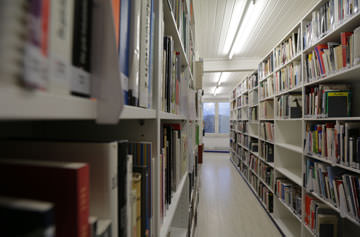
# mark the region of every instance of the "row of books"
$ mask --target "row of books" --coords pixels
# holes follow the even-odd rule
[[[357,14],[359,10],[358,0],[329,0],[320,6],[320,8],[312,12],[311,21],[305,21],[303,26],[305,26],[303,39],[304,41],[304,48],[307,48],[326,35],[326,34],[334,29],[344,21],[352,16]]]
[[[256,105],[258,102],[258,91],[256,90],[252,90],[254,91],[249,92],[248,97],[248,104],[251,106]]]
[[[270,77],[264,81],[262,81],[260,85],[259,90],[260,99],[263,99],[274,95],[274,90],[273,77]]]
[[[260,119],[274,119],[274,101],[272,100],[265,100],[267,101],[260,102]]]
[[[261,122],[260,125],[260,137],[266,140],[270,141],[274,141],[274,123],[270,122]]]
[[[350,67],[355,65],[359,63],[360,59],[360,49],[359,45],[360,41],[360,26],[352,32],[342,32],[340,35],[340,42],[329,42],[326,44],[320,44],[316,46],[312,52],[306,55],[305,62],[305,71],[306,81],[310,82],[318,79],[322,77],[328,76],[339,71]]]
[[[272,73],[274,69],[273,54],[271,53],[264,61],[259,64],[258,69],[259,76],[260,80],[265,78],[267,76]]]
[[[301,76],[301,65],[300,61],[295,61],[290,64],[275,73],[275,80],[274,85],[276,93],[279,93],[296,87],[300,85],[302,81]]]
[[[237,124],[237,130],[243,133],[247,133],[248,129],[248,123],[245,121],[238,121]]]
[[[268,165],[263,162],[260,162],[259,165],[258,174],[259,176],[263,181],[264,182],[271,187],[275,186],[274,185],[274,169]]]
[[[351,86],[347,84],[321,84],[311,87],[307,87],[305,91],[304,106],[305,106],[304,110],[305,116],[310,117],[347,117],[351,116],[352,108],[352,93]]]
[[[97,217],[98,228],[97,236],[106,231],[111,236],[145,236],[145,233],[151,234],[153,217],[152,206],[152,167],[154,160],[152,158],[151,143],[146,142],[130,143],[125,141],[101,143],[69,142],[13,141],[4,141],[0,143],[1,148],[1,156],[7,159],[0,159],[1,185],[0,195],[23,199],[38,200],[42,202],[50,202],[55,209],[54,218],[55,236],[89,236],[89,216]],[[103,227],[99,229],[99,222]],[[36,227],[35,223],[29,227]],[[28,223],[28,219],[22,223]]]
[[[358,175],[354,175],[346,172],[343,169],[310,159],[306,159],[305,182],[305,186],[308,192],[313,192],[315,193],[338,208],[341,217],[347,217],[349,216],[358,222],[360,222],[360,198],[359,194],[360,188],[360,179]]]
[[[164,39],[163,64],[164,81],[162,83],[161,95],[162,103],[162,111],[170,113],[179,114],[185,114],[185,109],[184,107],[188,102],[184,99],[188,97],[187,79],[184,72],[182,68],[182,64],[181,59],[180,52],[176,52],[174,46],[174,41],[172,36],[165,36]]]
[[[338,226],[339,224],[339,215],[335,211],[325,204],[324,204],[315,198],[309,195],[310,194],[305,194],[305,212],[304,221],[306,226],[317,236],[337,236],[340,230]]]
[[[253,137],[249,136],[249,150],[256,153],[258,152],[258,139]]]
[[[165,217],[166,211],[171,203],[172,199],[172,193],[176,191],[180,181],[186,171],[186,163],[187,147],[186,136],[183,134],[182,129],[180,124],[164,124],[162,128],[161,151],[161,162],[160,169],[161,167],[160,178],[160,188],[161,192],[160,199],[160,215],[163,219]]]
[[[278,118],[282,118],[286,119],[291,118],[301,118],[302,116],[302,94],[300,93],[292,93],[290,94],[286,94],[279,97],[277,97],[276,102],[277,106],[276,117]]]
[[[301,35],[300,31],[300,27],[298,27],[295,31],[291,33],[291,35],[278,46],[274,49],[274,60],[275,68],[279,67],[284,64],[286,63],[301,52],[301,41],[300,39]]]
[[[255,73],[254,73],[246,79],[248,81],[247,85],[247,89],[250,90],[256,88],[258,85],[258,76],[256,71]]]
[[[237,104],[238,108],[242,106],[246,106],[249,105],[249,98],[247,94],[243,94],[243,95],[237,98]]]
[[[258,108],[256,107],[250,107],[248,111],[248,119],[253,121],[257,121],[258,119]]]
[[[268,162],[274,162],[274,145],[269,143],[260,141],[260,143],[259,156],[266,160]]]
[[[256,174],[258,174],[259,162],[259,160],[255,155],[251,154],[250,155],[248,163],[248,167],[252,169]]]
[[[301,208],[302,204],[301,197],[301,187],[300,187],[292,182],[286,178],[277,178],[276,181],[276,185],[275,190],[277,197],[285,203],[288,207],[292,209],[297,216],[301,217]]]
[[[0,19],[2,23],[0,27],[1,39],[0,46],[2,50],[0,58],[1,63],[0,70],[0,75],[2,79],[12,85],[23,85],[28,88],[48,91],[55,94],[65,95],[74,94],[84,96],[90,96],[91,90],[90,74],[91,70],[91,48],[92,10],[93,6],[91,0],[73,1],[59,1],[41,0],[31,1],[21,0],[17,1],[5,0],[0,3]],[[66,20],[66,24],[62,23]]]
[[[262,201],[266,207],[269,212],[272,213],[273,211],[273,194],[265,185],[260,182],[258,189],[258,195],[259,197]]]
[[[258,178],[253,172],[249,172],[248,179],[249,184],[255,189],[253,190],[258,190],[259,185]]]
[[[339,164],[356,169],[360,169],[360,124],[355,122],[345,122],[345,123],[337,121],[336,123],[332,122],[326,123],[314,124],[306,123],[305,140],[305,152],[308,154],[312,154],[318,156],[335,164]]]

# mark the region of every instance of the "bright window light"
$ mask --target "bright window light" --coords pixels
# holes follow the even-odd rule
[[[232,49],[230,51],[229,56],[230,60],[236,51],[237,54],[242,52],[242,51],[246,45],[249,36],[251,32],[254,28],[260,16],[263,11],[265,6],[266,6],[267,0],[255,0],[255,4],[251,3],[250,4],[246,12],[245,18],[244,19],[241,25],[241,27],[236,37],[234,45]]]
[[[239,23],[242,14],[244,14],[244,5],[246,1],[245,0],[243,1],[236,1],[232,14],[229,26],[227,33],[223,50],[223,54],[228,55],[232,44],[234,40]]]

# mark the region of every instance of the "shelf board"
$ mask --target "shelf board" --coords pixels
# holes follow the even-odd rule
[[[274,193],[273,188],[269,186],[271,185],[268,185],[258,174],[258,177],[261,183],[263,183],[267,188],[267,189],[273,193]]]
[[[299,92],[299,91],[301,92],[303,87],[302,86],[302,82],[301,84],[293,88],[283,91],[280,92],[275,95],[275,97],[281,96],[285,94],[287,94],[293,92]]]
[[[332,82],[336,82],[334,81],[341,82],[346,82],[357,81],[359,77],[358,76],[360,72],[360,64],[347,68],[344,68],[338,71],[328,75],[315,79],[310,82],[305,83],[304,87],[305,86],[309,86],[317,84],[327,82],[325,83]]]
[[[261,102],[268,100],[273,100],[274,99],[274,95],[273,95],[266,97],[262,99],[260,99],[260,103]]]
[[[303,119],[306,121],[338,121],[336,120],[341,121],[355,121],[360,120],[360,117],[332,117],[328,118],[322,117],[308,117]]]
[[[303,150],[302,147],[290,144],[280,143],[276,142],[275,145],[279,146],[285,149],[290,150],[294,152],[302,154]]]
[[[259,136],[259,138],[258,139],[264,142],[269,143],[274,145],[274,142],[269,140],[264,139]]]
[[[341,168],[355,173],[360,174],[360,169],[353,168],[342,164],[338,164],[333,162],[333,161],[325,159],[325,158],[314,154],[306,153],[308,154],[303,154],[307,157],[309,157],[315,159],[324,163],[326,163],[332,166]]]
[[[125,105],[123,110],[121,114],[120,115],[120,119],[155,119],[156,117],[156,111],[152,109],[147,109],[139,107]]]
[[[187,177],[187,173],[185,173],[185,174],[182,178],[175,193],[173,194],[171,203],[169,207],[166,211],[164,220],[160,230],[160,236],[163,237],[167,236],[168,233],[174,217],[182,193],[183,193]]]
[[[281,204],[288,210],[289,210],[289,211],[300,223],[302,222],[301,217],[296,214],[294,210],[285,203],[281,198],[276,195],[275,195]]]
[[[260,82],[265,81],[267,79],[272,76],[273,76],[273,72],[272,72],[263,78],[258,81]]]
[[[170,230],[171,236],[174,237],[187,237],[187,229],[185,228],[171,227]]]
[[[298,54],[294,56],[294,57],[283,64],[277,67],[274,71],[275,73],[288,65],[293,62],[299,59],[300,61],[302,53],[300,51]]]
[[[302,118],[275,118],[276,121],[301,121],[304,119]]]
[[[276,170],[282,174],[295,183],[300,186],[302,186],[302,181],[301,177],[297,176],[293,169],[283,168],[279,167],[275,167]]]
[[[186,120],[186,117],[184,115],[180,115],[171,113],[164,112],[160,112],[160,119],[167,120]]]
[[[91,99],[68,95],[58,95],[47,92],[26,90],[22,88],[14,87],[0,88],[0,120],[56,120],[63,119],[67,120],[76,119],[74,120],[83,119],[96,119],[97,115],[97,102]]]
[[[171,10],[169,1],[165,1],[164,6],[165,29],[165,33],[166,35],[170,35],[173,37],[175,50],[179,52],[180,52],[181,58],[181,62],[183,66],[188,67],[189,63],[181,37],[177,27],[176,21],[174,17],[173,13]]]
[[[273,162],[269,162],[264,159],[263,157],[259,156],[258,157],[259,159],[269,166],[273,168],[274,168],[274,166]]]
[[[295,218],[280,218],[273,215],[273,218],[281,230],[282,230],[286,237],[290,237],[292,236],[296,237],[300,236],[301,231],[298,220]]]

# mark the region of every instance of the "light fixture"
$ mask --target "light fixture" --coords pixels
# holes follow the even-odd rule
[[[223,73],[222,71],[219,75],[219,80],[218,78],[217,86],[220,86],[222,82],[221,80],[222,78]]]
[[[216,86],[214,90],[214,91],[213,95],[216,96],[216,91],[217,93],[218,86]]]
[[[253,0],[247,7],[246,12],[243,16],[241,24],[238,29],[235,39],[230,49],[229,55],[229,59],[233,59],[232,58],[235,52],[238,53],[246,46],[246,41],[258,20],[266,5],[268,1],[264,0],[257,0],[256,3]]]

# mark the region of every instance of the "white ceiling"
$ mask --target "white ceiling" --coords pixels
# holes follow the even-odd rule
[[[318,1],[319,0],[256,0],[256,2],[264,2],[265,6],[263,11],[250,34],[247,38],[244,49],[240,52],[235,52],[233,59],[242,58],[262,58],[285,36]],[[228,55],[224,53],[224,47],[228,33],[230,23],[232,20],[238,22],[245,6],[246,0],[193,0],[194,7],[196,47],[198,51],[198,55],[205,60],[223,59],[227,59]],[[236,85],[241,78],[249,74],[249,72],[235,73],[231,78],[237,81],[231,84]],[[211,86],[217,86],[207,82],[208,78],[212,77],[210,75],[204,78],[204,87],[205,91],[211,91],[206,87]],[[231,92],[226,89],[222,89],[225,94]]]

